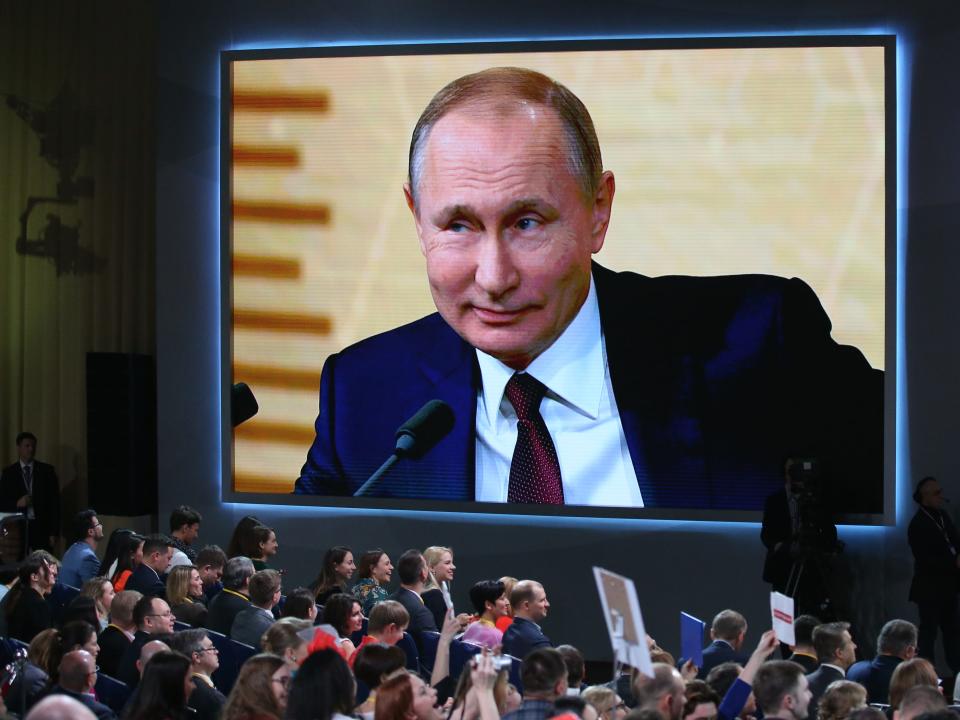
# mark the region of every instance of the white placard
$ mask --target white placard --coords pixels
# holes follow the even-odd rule
[[[770,600],[772,620],[772,626],[779,641],[788,645],[795,645],[794,616],[794,599],[778,592],[771,592]]]
[[[631,579],[621,576],[599,567],[593,569],[608,631],[615,658],[618,662],[632,666],[649,677],[653,677],[653,671],[646,639],[646,634],[634,583]]]

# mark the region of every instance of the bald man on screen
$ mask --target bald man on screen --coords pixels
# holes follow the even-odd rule
[[[729,509],[758,509],[779,483],[783,458],[795,453],[818,457],[832,470],[842,509],[882,512],[882,373],[872,370],[857,349],[837,345],[830,337],[830,323],[812,290],[800,280],[753,275],[708,278],[652,277],[610,271],[592,261],[604,244],[617,188],[612,171],[603,169],[599,143],[588,111],[570,90],[539,73],[518,68],[496,68],[457,79],[434,96],[414,129],[404,196],[413,218],[438,313],[363,341],[327,358],[322,375],[316,437],[294,491],[303,494],[352,495],[392,450],[395,429],[430,399],[443,399],[455,411],[454,429],[421,459],[397,463],[376,487],[375,496],[539,505]]]

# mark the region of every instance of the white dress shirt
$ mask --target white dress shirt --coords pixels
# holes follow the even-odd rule
[[[573,320],[558,339],[524,370],[549,388],[539,410],[557,451],[562,480],[565,503],[571,505],[643,507],[643,503],[613,392],[602,332],[595,287],[591,276],[589,295]],[[476,500],[486,502],[507,502],[511,461],[517,438],[517,420],[515,410],[503,392],[514,370],[491,356],[477,350],[482,379],[476,406]]]

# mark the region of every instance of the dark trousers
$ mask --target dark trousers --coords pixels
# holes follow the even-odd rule
[[[918,631],[918,654],[934,663],[934,649],[938,628],[942,633],[947,664],[956,675],[960,669],[960,606],[958,606],[958,594],[948,593],[943,596],[917,601],[920,620]]]

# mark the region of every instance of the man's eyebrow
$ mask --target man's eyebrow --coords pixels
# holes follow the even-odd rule
[[[548,219],[555,219],[558,215],[557,209],[550,203],[539,197],[529,197],[517,200],[511,203],[503,213],[507,216],[516,215],[528,210],[534,210]]]
[[[474,217],[474,213],[467,205],[459,204],[455,204],[444,207],[433,216],[433,223],[438,227],[443,227],[455,218],[460,217],[466,217],[470,218]]]

